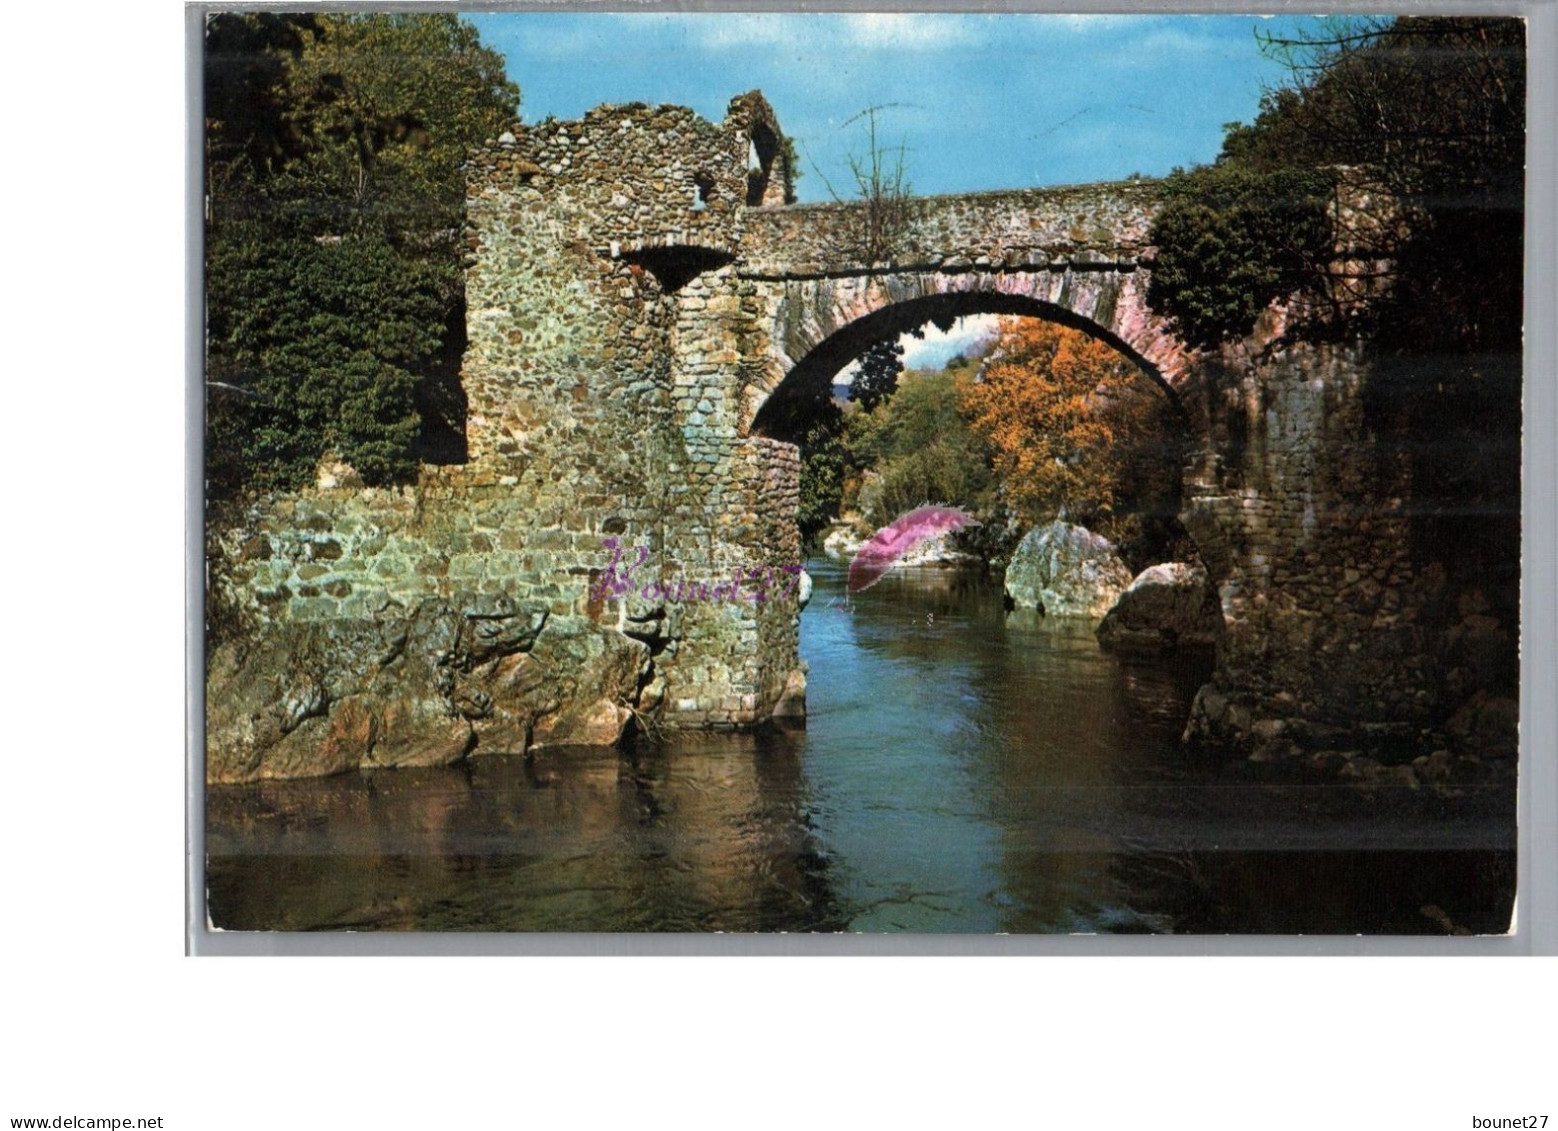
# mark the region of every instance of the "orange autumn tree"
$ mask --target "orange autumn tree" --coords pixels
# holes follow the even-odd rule
[[[1075,330],[1033,318],[1001,318],[998,336],[978,376],[960,378],[960,406],[975,433],[989,444],[1007,503],[1027,525],[1060,517],[1085,526],[1109,528],[1127,487],[1127,462],[1152,409],[1142,405],[1137,368],[1112,348]]]

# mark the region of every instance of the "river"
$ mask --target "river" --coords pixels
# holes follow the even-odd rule
[[[1368,792],[1293,769],[1192,755],[1178,741],[1191,698],[1210,668],[1208,656],[1129,662],[1101,652],[1088,629],[1003,609],[999,584],[976,572],[904,569],[846,602],[840,566],[811,561],[816,592],[803,616],[802,655],[810,667],[805,729],[635,739],[630,749],[479,757],[449,769],[383,771],[312,780],[210,788],[207,801],[209,915],[216,926],[238,930],[769,931],[1092,933],[1480,933],[1506,930],[1514,887],[1514,793],[1509,784],[1446,791],[1383,786]]]

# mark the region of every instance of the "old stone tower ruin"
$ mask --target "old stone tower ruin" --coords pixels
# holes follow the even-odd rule
[[[1183,517],[1217,586],[1225,623],[1215,680],[1197,700],[1192,733],[1233,746],[1363,726],[1412,730],[1427,711],[1405,538],[1406,466],[1374,442],[1360,407],[1369,371],[1358,351],[1280,346],[1281,311],[1271,312],[1258,343],[1209,356],[1188,350],[1146,306],[1155,186],[1139,182],[924,198],[885,259],[861,241],[863,205],[788,205],[783,135],[769,104],[755,91],[734,99],[718,125],[682,107],[601,106],[579,121],[517,126],[472,155],[467,171],[467,463],[424,468],[416,486],[370,490],[339,476],[303,493],[258,504],[223,542],[217,583],[245,626],[211,653],[208,684],[208,777],[220,781],[326,773],[358,766],[441,764],[491,751],[615,741],[626,726],[748,726],[800,708],[797,449],[762,434],[760,410],[782,382],[825,381],[871,341],[935,320],[988,311],[1056,319],[1112,343],[1177,398],[1193,440]]]

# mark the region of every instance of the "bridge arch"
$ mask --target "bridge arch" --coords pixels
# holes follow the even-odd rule
[[[1024,295],[997,291],[962,291],[934,294],[888,303],[835,329],[791,365],[778,384],[758,401],[749,425],[751,432],[766,433],[766,410],[781,389],[814,389],[830,383],[833,377],[875,342],[895,338],[929,324],[948,329],[957,318],[980,315],[1001,315],[1034,318],[1067,326],[1105,343],[1134,364],[1143,376],[1159,388],[1187,433],[1193,421],[1179,390],[1166,379],[1155,364],[1109,329],[1066,308]]]
[[[791,391],[822,386],[875,341],[894,337],[927,324],[949,325],[959,317],[983,314],[1035,317],[1079,330],[1117,350],[1163,391],[1190,435],[1202,440],[1206,433],[1188,350],[1145,305],[1145,278],[1134,271],[1103,270],[1087,272],[1066,270],[975,273],[922,271],[781,280],[768,284],[769,329],[766,352],[749,362],[739,417],[741,433],[764,432],[764,410],[782,386]]]
[[[1070,272],[1048,280],[1040,272],[954,275],[939,272],[788,280],[774,305],[769,354],[742,392],[742,435],[762,441],[796,441],[795,413],[808,414],[807,404],[829,387],[834,376],[876,342],[897,337],[930,323],[947,327],[959,317],[986,314],[1033,318],[1062,325],[1100,341],[1132,363],[1144,381],[1162,394],[1168,409],[1166,440],[1178,450],[1181,461],[1176,477],[1177,523],[1217,586],[1232,572],[1231,548],[1220,524],[1209,520],[1192,499],[1202,493],[1213,442],[1205,393],[1188,349],[1144,307],[1145,282],[1124,273],[1100,272],[1079,277]]]

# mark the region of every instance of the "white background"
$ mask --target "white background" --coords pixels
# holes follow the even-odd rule
[[[184,957],[184,22],[178,3],[33,5],[6,18],[6,435],[3,787],[0,791],[4,921],[0,1033],[0,1128],[18,1116],[163,1116],[166,1128],[660,1127],[922,1127],[1471,1128],[1473,1116],[1557,1115],[1553,960],[1325,959],[191,959]]]

